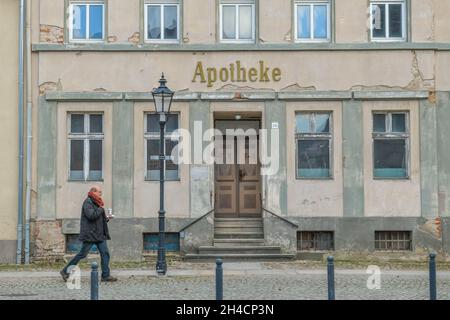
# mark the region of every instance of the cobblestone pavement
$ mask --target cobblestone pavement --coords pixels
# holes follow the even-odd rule
[[[327,299],[327,285],[325,268],[305,270],[282,268],[268,268],[260,263],[229,263],[224,269],[224,299],[236,300],[245,299],[251,300],[268,299],[278,300],[291,299],[296,300]],[[122,270],[113,272],[120,278],[117,283],[101,283],[99,291],[100,299],[111,300],[117,299],[124,300],[133,299],[206,300],[215,298],[215,284],[213,268],[187,269],[169,270],[167,276],[158,278],[152,270]],[[336,299],[377,300],[403,299],[408,300],[428,299],[429,295],[428,273],[424,271],[394,271],[381,269],[381,290],[368,290],[367,285],[368,275],[365,270],[336,270]],[[89,270],[83,270],[80,289],[68,289],[57,272],[0,272],[0,300],[20,299],[35,300],[81,300],[90,298]],[[450,299],[450,271],[438,271],[438,299]]]

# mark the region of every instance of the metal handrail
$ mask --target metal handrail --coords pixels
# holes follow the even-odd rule
[[[292,225],[297,228],[299,227],[298,225],[279,215],[263,207],[263,210],[282,220]]]
[[[188,228],[189,227],[205,217],[206,216],[210,214],[216,210],[214,209],[211,210],[194,220],[189,223],[185,226],[181,228],[179,232],[181,232]]]

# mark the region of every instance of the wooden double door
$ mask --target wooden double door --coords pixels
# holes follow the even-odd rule
[[[261,182],[258,145],[259,147],[259,121],[252,120],[244,121],[217,120],[215,124],[217,128],[223,133],[222,138],[215,137],[215,211],[216,217],[261,217]],[[257,134],[247,135],[248,132]]]

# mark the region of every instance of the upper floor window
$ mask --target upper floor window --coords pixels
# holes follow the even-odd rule
[[[237,0],[222,0],[220,4],[220,40],[223,42],[245,42],[249,43],[254,42],[255,36],[255,8],[254,1],[250,0],[243,1]]]
[[[388,1],[371,1],[371,39],[374,41],[402,41],[406,40],[406,7],[405,0],[392,0]]]
[[[149,2],[145,4],[145,37],[148,42],[179,42],[179,1],[161,1],[159,2]]]
[[[68,132],[69,150],[69,180],[94,181],[99,181],[103,179],[103,142],[104,138],[103,127],[103,114],[89,113],[71,113],[68,118],[69,128]]]
[[[154,113],[146,113],[145,129],[144,138],[146,142],[146,180],[160,180],[160,163],[159,159],[160,149],[159,151],[160,143],[160,132],[159,115]],[[179,180],[179,174],[178,165],[172,156],[173,148],[179,143],[179,136],[175,135],[174,134],[179,127],[179,114],[175,113],[171,113],[167,118],[167,121],[165,126],[164,141],[164,152],[165,156],[164,167],[164,180]]]
[[[69,32],[70,41],[104,41],[104,1],[96,1],[82,2],[74,1],[70,3],[70,15],[69,19],[70,23],[69,25],[70,33]]]
[[[296,114],[296,133],[297,155],[297,178],[306,179],[311,179],[320,178],[324,179],[331,178],[331,150],[332,144],[331,117],[331,113],[327,112],[302,112]]]
[[[295,34],[295,38],[297,41],[316,42],[326,42],[330,40],[331,27],[330,26],[330,1],[300,1],[295,3],[295,19],[296,23]]]
[[[408,178],[409,133],[408,116],[408,112],[373,112],[373,151],[374,169],[373,173],[375,178]]]

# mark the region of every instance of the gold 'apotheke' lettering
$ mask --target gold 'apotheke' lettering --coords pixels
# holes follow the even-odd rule
[[[238,59],[236,62],[232,63],[227,67],[223,67],[218,69],[214,67],[208,67],[205,69],[201,61],[197,62],[192,81],[193,82],[207,83],[207,87],[212,87],[217,81],[224,82],[232,81],[233,82],[271,82],[269,81],[277,82],[281,81],[282,72],[280,68],[273,68],[267,67],[264,61],[260,60],[257,66],[253,66],[250,68],[243,67]]]

